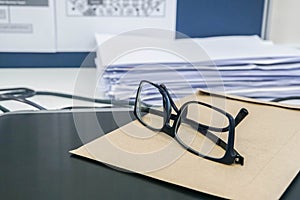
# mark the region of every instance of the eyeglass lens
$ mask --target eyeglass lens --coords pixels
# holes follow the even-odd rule
[[[226,150],[219,146],[217,143],[219,139],[218,138],[222,139],[223,141],[227,143],[229,134],[226,132],[219,132],[211,130],[210,127],[218,128],[221,129],[229,126],[229,121],[227,117],[223,114],[209,107],[196,103],[190,103],[182,108],[180,116],[175,128],[176,132],[176,136],[179,141],[187,148],[191,149],[194,153],[208,157],[217,158],[222,158],[225,154]],[[214,135],[214,137],[210,137],[210,135]]]

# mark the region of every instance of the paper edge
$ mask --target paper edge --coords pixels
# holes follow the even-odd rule
[[[197,93],[195,94],[204,95],[211,95],[216,97],[225,98],[233,100],[236,100],[244,102],[257,104],[267,106],[271,106],[285,109],[300,110],[300,106],[285,104],[283,104],[275,102],[267,102],[259,100],[253,98],[243,97],[235,95],[230,95],[225,93],[219,92],[213,92],[201,89],[197,89]]]

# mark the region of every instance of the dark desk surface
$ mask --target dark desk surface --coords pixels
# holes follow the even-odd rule
[[[3,199],[116,199],[184,199],[210,199],[217,198],[212,196],[152,179],[147,178],[140,175],[118,171],[100,163],[91,161],[71,155],[68,151],[83,145],[76,131],[72,113],[29,113],[27,114],[12,114],[0,116],[0,198]],[[111,131],[117,127],[112,118],[111,112],[100,112],[96,114],[104,133]],[[282,199],[300,199],[300,179],[299,174],[283,196]],[[126,119],[122,123],[126,123],[132,119]],[[99,133],[94,133],[92,137],[97,137]],[[81,113],[83,119],[86,113]],[[94,138],[88,138],[89,141]]]

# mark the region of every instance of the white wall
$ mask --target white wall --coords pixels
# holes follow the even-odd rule
[[[271,0],[271,5],[270,9],[268,33],[268,38],[272,40],[276,43],[285,44],[295,46],[300,46],[300,0]]]

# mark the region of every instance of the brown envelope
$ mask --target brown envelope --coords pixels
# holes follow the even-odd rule
[[[236,127],[235,144],[235,149],[245,158],[245,162],[244,166],[238,165],[225,165],[210,161],[194,155],[186,151],[175,140],[163,133],[156,133],[143,126],[137,121],[132,122],[73,151],[70,153],[85,157],[130,171],[138,173],[167,182],[217,196],[233,199],[278,199],[283,193],[299,171],[300,165],[300,158],[299,154],[300,148],[300,107],[286,106],[274,103],[265,103],[250,99],[232,96],[227,96],[225,101],[224,96],[216,94],[210,94],[204,91],[200,91],[197,95],[185,99],[184,101],[192,99],[196,99],[203,102],[212,103],[212,99],[219,98],[223,103],[227,112],[235,116],[241,108],[245,108],[249,111],[249,115]]]

